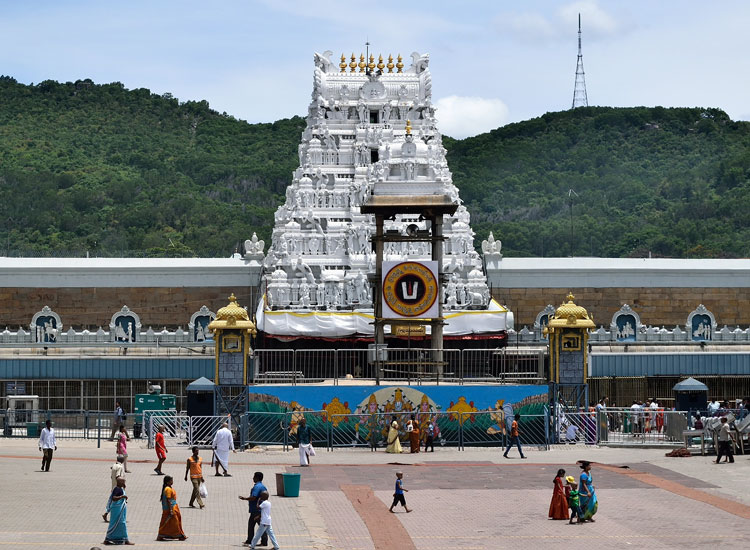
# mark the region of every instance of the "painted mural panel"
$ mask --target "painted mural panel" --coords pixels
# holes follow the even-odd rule
[[[497,444],[506,432],[506,415],[512,411],[529,416],[528,421],[542,422],[548,398],[547,386],[534,385],[469,387],[465,386],[419,386],[398,385],[394,386],[325,386],[321,387],[279,386],[250,387],[250,411],[275,413],[291,412],[289,433],[293,436],[300,417],[305,416],[311,429],[323,431],[329,423],[334,446],[369,444],[374,447],[385,441],[388,428],[394,419],[398,424],[401,439],[408,440],[404,427],[407,420],[414,416],[422,434],[426,434],[428,425],[432,423],[435,429],[436,445],[457,444],[459,427],[476,441]],[[324,411],[321,415],[312,415],[312,411]]]

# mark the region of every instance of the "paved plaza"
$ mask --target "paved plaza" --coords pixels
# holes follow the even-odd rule
[[[190,483],[183,481],[187,448],[171,447],[164,471],[174,476],[187,542],[155,542],[161,511],[159,499],[162,478],[154,474],[155,455],[142,441],[133,440],[129,446],[131,474],[127,475],[128,527],[131,540],[140,548],[241,548],[246,535],[247,503],[237,499],[249,494],[253,472],[261,470],[271,493],[273,525],[282,549],[417,549],[421,550],[527,548],[572,548],[587,544],[602,548],[647,547],[651,549],[730,545],[737,547],[750,541],[750,457],[738,456],[735,464],[713,465],[714,457],[666,458],[662,449],[627,449],[564,447],[547,451],[527,448],[527,460],[503,458],[498,448],[458,450],[439,448],[433,453],[393,455],[361,449],[319,450],[310,468],[299,468],[297,449],[260,448],[230,455],[230,477],[214,477],[207,463],[204,469],[209,491],[205,510],[189,508]],[[32,440],[0,440],[4,496],[0,501],[0,548],[51,548],[67,550],[101,547],[107,525],[101,519],[110,489],[110,466],[114,461],[114,443],[61,440],[49,473],[40,473],[41,456]],[[577,477],[576,459],[594,460],[593,476],[600,504],[595,524],[574,525],[547,519],[554,474],[561,467]],[[276,497],[275,473],[302,473],[300,498]],[[413,513],[388,514],[396,473],[403,469],[407,502]],[[202,450],[205,462],[210,462],[210,450]]]

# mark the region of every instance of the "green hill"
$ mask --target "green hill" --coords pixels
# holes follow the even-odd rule
[[[276,206],[283,201],[284,191],[298,162],[297,147],[305,122],[298,117],[269,124],[249,124],[211,110],[206,102],[181,102],[167,94],[160,96],[144,89],[127,90],[119,83],[96,85],[87,80],[64,84],[50,81],[28,86],[2,76],[0,91],[0,253],[123,255],[227,255],[254,232],[268,241]],[[444,139],[454,180],[471,212],[478,241],[491,231],[503,241],[505,255],[569,255],[628,256],[721,257],[750,256],[750,123],[733,121],[717,109],[585,108],[542,116],[461,141]]]

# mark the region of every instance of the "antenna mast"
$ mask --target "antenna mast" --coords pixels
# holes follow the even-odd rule
[[[573,109],[580,107],[588,107],[587,93],[586,90],[582,51],[581,30],[581,17],[579,12],[578,19],[578,51],[574,91],[572,106]]]

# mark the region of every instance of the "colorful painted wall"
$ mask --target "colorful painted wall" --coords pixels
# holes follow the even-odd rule
[[[383,440],[393,417],[397,420],[403,440],[409,436],[402,430],[406,421],[413,413],[422,429],[430,422],[434,422],[445,444],[456,444],[460,431],[464,436],[470,434],[479,442],[498,442],[497,438],[506,432],[506,419],[516,412],[527,416],[521,423],[534,423],[543,435],[544,413],[548,400],[548,390],[546,385],[524,385],[508,386],[494,385],[472,386],[461,385],[417,386],[402,385],[370,386],[276,386],[250,387],[249,410],[256,413],[291,413],[289,420],[290,433],[294,433],[297,419],[304,414],[309,424],[321,436],[325,423],[330,424],[331,438],[343,442],[362,443]],[[326,411],[313,416],[312,411]]]

